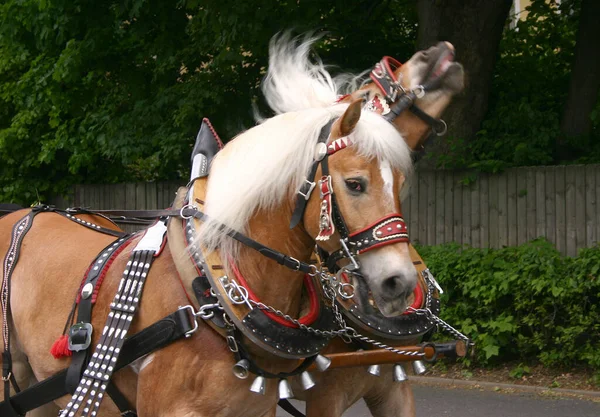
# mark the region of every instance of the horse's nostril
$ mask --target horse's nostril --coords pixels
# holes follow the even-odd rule
[[[385,279],[382,283],[383,296],[387,298],[396,298],[402,294],[405,290],[405,286],[401,276],[392,276]]]

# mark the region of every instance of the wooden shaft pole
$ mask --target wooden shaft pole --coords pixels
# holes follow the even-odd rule
[[[383,349],[326,354],[331,361],[331,365],[328,369],[367,366],[378,364],[389,364],[419,360],[431,360],[437,352],[437,358],[444,357],[463,357],[466,353],[466,346],[464,342],[460,341],[454,341],[449,343],[440,344],[441,349],[436,349],[433,345],[419,346],[406,346],[396,348],[409,352],[424,352],[426,356],[422,357],[409,355],[402,355]],[[314,363],[308,370],[316,370]]]

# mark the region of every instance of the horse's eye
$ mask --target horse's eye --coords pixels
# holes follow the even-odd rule
[[[361,181],[356,179],[348,179],[344,181],[346,185],[349,190],[356,193],[362,193],[364,192],[366,188],[365,184]]]

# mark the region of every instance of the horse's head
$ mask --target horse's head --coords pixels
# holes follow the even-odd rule
[[[304,226],[320,247],[329,253],[329,269],[333,270],[344,264],[347,272],[360,265],[350,273],[355,286],[363,295],[370,291],[377,306],[385,316],[394,316],[400,314],[406,309],[409,296],[413,293],[417,280],[417,274],[408,252],[408,235],[401,213],[399,194],[411,167],[410,154],[407,146],[394,128],[375,114],[362,110],[363,100],[357,100],[351,104],[332,125],[327,141],[327,155],[320,160],[315,179],[317,183],[315,190],[307,204],[304,219]]]
[[[437,119],[448,105],[454,95],[461,92],[464,87],[464,71],[462,65],[454,61],[454,47],[448,42],[441,42],[429,49],[415,53],[404,65],[392,58],[386,57],[374,68],[370,75],[372,82],[367,84],[344,99],[347,103],[363,97],[367,102],[367,108],[381,114],[395,125],[411,149],[417,149],[427,136],[431,129],[439,135],[445,133],[446,127],[444,122]]]

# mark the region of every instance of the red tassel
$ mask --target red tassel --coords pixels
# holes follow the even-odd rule
[[[58,359],[64,357],[68,357],[72,356],[72,351],[68,347],[68,335],[63,335],[58,339],[56,340],[51,349],[50,352],[55,359]]]

